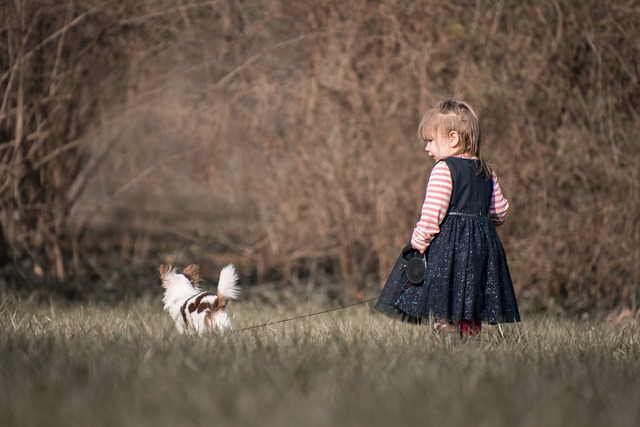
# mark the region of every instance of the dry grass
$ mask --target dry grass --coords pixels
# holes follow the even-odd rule
[[[2,227],[0,258],[20,269],[19,284],[50,283],[70,272],[84,282],[110,283],[112,272],[128,265],[154,265],[178,257],[180,262],[222,263],[231,258],[258,284],[274,279],[290,283],[328,273],[346,283],[349,296],[361,297],[385,277],[417,218],[429,168],[414,134],[421,115],[438,98],[453,95],[467,100],[478,110],[486,137],[485,156],[494,164],[513,207],[508,224],[501,230],[519,297],[535,308],[583,310],[628,306],[637,310],[640,285],[640,180],[638,174],[640,126],[640,14],[635,0],[549,2],[442,2],[427,0],[405,3],[392,0],[371,3],[326,0],[313,2],[195,0],[140,2],[128,0],[72,2],[21,0],[2,3],[0,29],[0,195]],[[96,273],[82,278],[86,264]]]
[[[304,320],[198,339],[178,336],[157,299],[113,308],[71,306],[23,301],[5,295],[0,302],[0,409],[4,426],[137,426],[206,425],[249,426],[403,425],[564,426],[635,426],[640,415],[640,391],[637,380],[640,370],[640,330],[637,323],[616,324],[531,317],[521,324],[504,326],[505,338],[501,338],[496,328],[487,327],[480,339],[445,342],[433,341],[426,328],[403,325],[361,306]],[[237,328],[289,317],[325,308],[303,302],[295,306],[275,306],[246,300],[232,307]]]

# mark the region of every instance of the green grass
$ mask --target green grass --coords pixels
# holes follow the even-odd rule
[[[504,339],[495,327],[486,327],[482,337],[463,341],[433,341],[427,328],[400,324],[372,311],[367,304],[310,318],[216,336],[198,338],[179,336],[158,301],[142,301],[116,307],[83,307],[20,301],[11,296],[0,299],[0,420],[1,426],[325,426],[329,425],[396,426],[467,426],[635,426],[640,418],[640,329],[636,323],[619,326],[592,321],[582,322],[527,317],[520,325],[504,325]],[[283,308],[242,301],[232,306],[236,328],[282,319],[327,308],[307,303]]]

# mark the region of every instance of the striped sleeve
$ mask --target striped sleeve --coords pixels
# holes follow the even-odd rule
[[[495,173],[492,173],[493,188],[493,192],[490,205],[489,216],[491,220],[494,224],[496,226],[502,225],[505,221],[507,217],[508,212],[509,204],[507,200],[503,195]]]
[[[432,169],[427,186],[425,199],[422,207],[420,220],[417,223],[412,235],[411,241],[412,247],[423,252],[427,248],[435,236],[440,231],[439,227],[445,216],[449,207],[453,185],[451,175],[449,168],[445,162],[438,162]]]

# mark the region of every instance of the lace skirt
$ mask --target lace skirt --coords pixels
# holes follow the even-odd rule
[[[388,279],[374,308],[388,315],[397,316],[402,320],[418,323],[432,316],[437,320],[458,322],[462,320],[472,321],[485,320],[492,324],[515,322],[521,321],[505,253],[495,227],[487,216],[475,215],[456,215],[448,214],[442,222],[439,233],[432,242],[427,253],[427,265],[424,282],[420,285],[413,285],[407,279],[399,258],[391,272]]]

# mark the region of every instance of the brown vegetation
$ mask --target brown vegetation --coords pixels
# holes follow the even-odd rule
[[[479,113],[486,139],[485,155],[495,167],[513,208],[502,232],[519,298],[530,308],[558,306],[580,310],[621,305],[637,307],[640,284],[640,117],[640,11],[635,0],[554,2],[470,2],[329,1],[305,2],[196,0],[136,2],[130,0],[73,2],[22,0],[0,5],[0,203],[5,261],[21,268],[25,259],[44,275],[63,279],[72,265],[76,276],[86,262],[104,278],[131,260],[150,266],[149,258],[192,256],[184,261],[222,263],[222,256],[256,271],[258,283],[275,276],[294,283],[299,275],[337,274],[352,296],[361,297],[385,276],[417,219],[429,166],[415,132],[422,113],[439,98],[452,95],[469,101]],[[117,244],[121,257],[103,260],[107,236]]]

